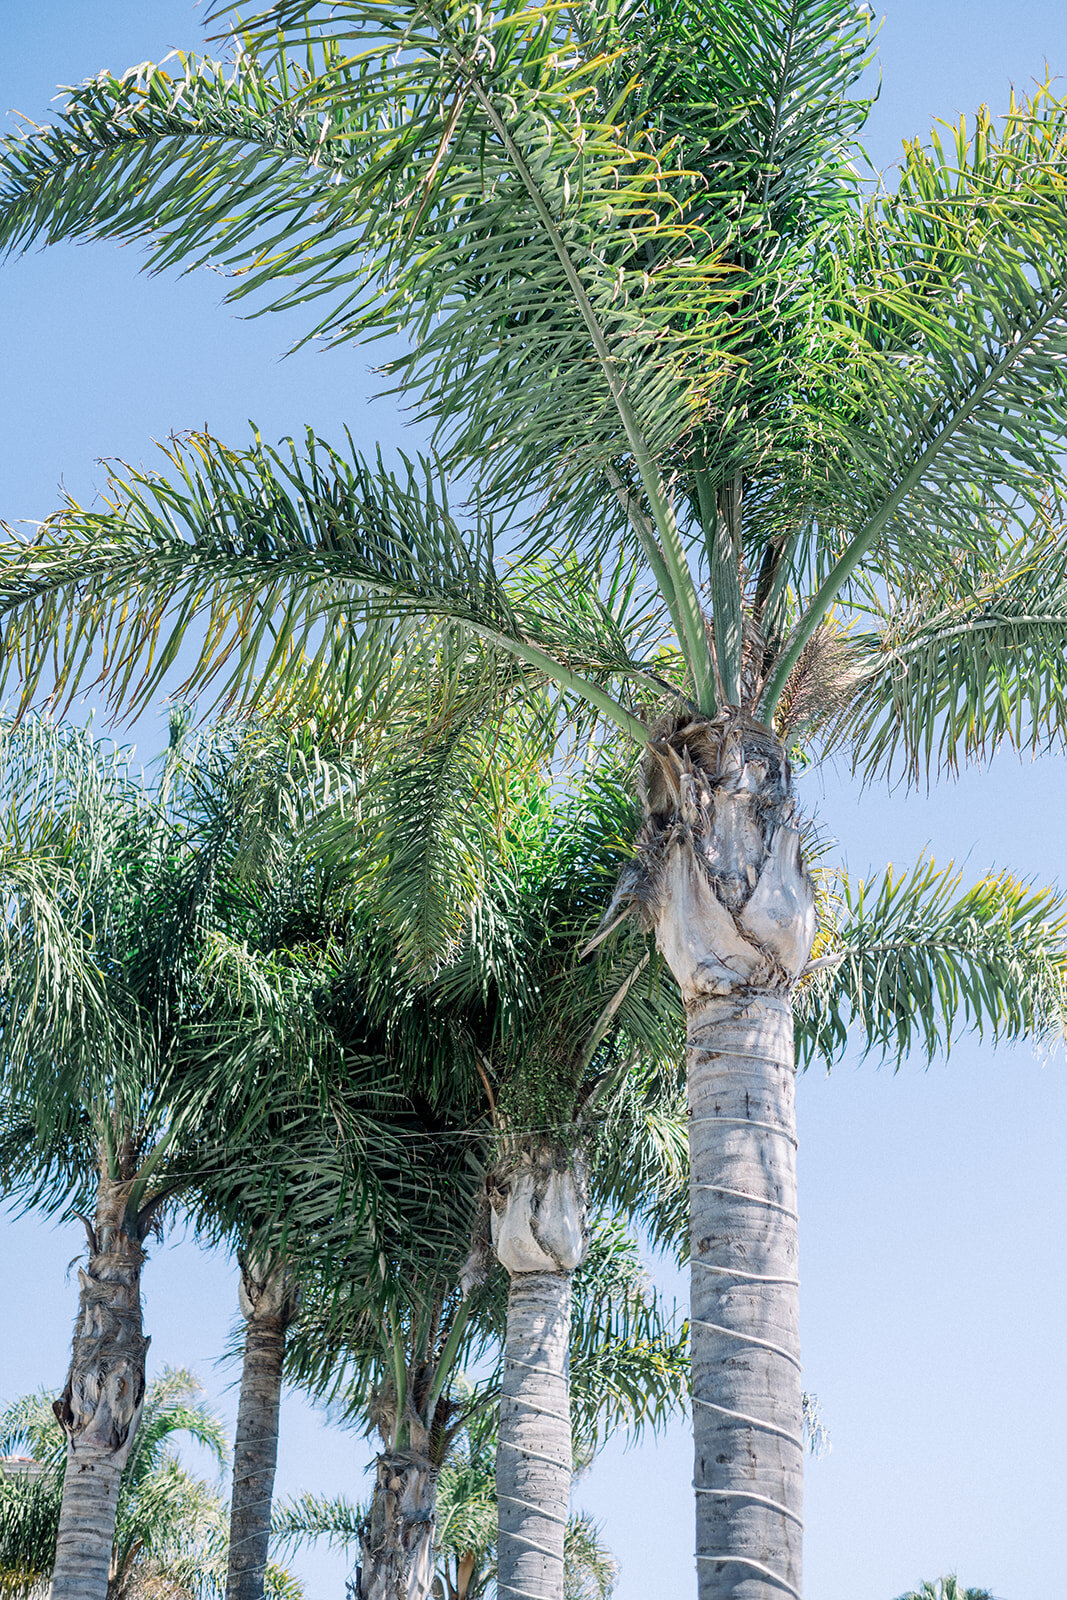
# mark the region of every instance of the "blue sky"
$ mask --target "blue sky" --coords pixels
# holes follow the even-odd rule
[[[829,1077],[811,1074],[800,1083],[803,1321],[808,1386],[819,1396],[833,1449],[808,1470],[807,1593],[815,1600],[889,1600],[921,1579],[952,1569],[1008,1600],[1045,1600],[1062,1589],[1064,1391],[1061,1331],[1067,1319],[1067,1073],[1064,1062],[966,1040],[929,1072],[911,1064],[896,1075],[847,1061]],[[59,482],[84,499],[103,485],[98,457],[150,458],[153,439],[196,426],[238,442],[252,416],[268,438],[312,426],[331,437],[347,423],[364,446],[404,440],[393,406],[368,400],[376,386],[358,351],[279,356],[300,325],[277,318],[243,322],[223,307],[217,278],[139,277],[135,249],[62,246],[0,268],[4,382],[0,388],[0,518],[38,518],[54,507]],[[859,789],[843,769],[804,778],[801,795],[853,868],[909,863],[928,844],[939,860],[966,859],[975,876],[993,864],[1067,883],[1063,760],[1049,757],[1030,765],[1007,757],[925,795]],[[1049,0],[1022,5],[893,0],[880,35],[882,90],[866,135],[876,165],[891,166],[902,140],[984,101],[1003,110],[1011,85],[1067,69],[1067,12]],[[202,10],[178,0],[41,0],[5,15],[0,105],[43,116],[58,84],[202,44]],[[603,1520],[606,1538],[624,1565],[617,1600],[684,1600],[693,1594],[689,1444],[683,1427],[629,1452],[610,1446],[577,1489],[576,1500]],[[66,1268],[81,1247],[77,1234],[29,1217],[0,1228],[0,1276],[8,1291],[0,1323],[0,1398],[63,1381],[76,1293]],[[232,1264],[175,1235],[154,1248],[144,1282],[151,1365],[190,1364],[230,1415],[234,1368],[218,1363],[236,1307]],[[290,1397],[283,1417],[279,1487],[363,1494],[366,1447]],[[344,1563],[325,1554],[301,1561],[314,1600],[341,1600]],[[134,732],[149,755],[160,724],[146,717]],[[663,1286],[685,1291],[664,1269]]]

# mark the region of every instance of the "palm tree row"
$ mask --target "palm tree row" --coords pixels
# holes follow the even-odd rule
[[[434,1487],[451,1445],[500,1389],[498,1378],[468,1406],[454,1404],[453,1384],[471,1344],[464,1336],[473,1303],[458,1296],[460,1277],[478,1275],[464,1259],[475,1196],[468,1159],[449,1163],[449,1188],[468,1167],[466,1198],[449,1239],[421,1239],[422,1260],[399,1263],[400,1277],[383,1284],[368,1267],[382,1235],[352,1236],[353,1214],[339,1203],[346,1191],[338,1181],[338,1152],[308,1118],[309,1139],[296,1138],[292,1069],[314,1062],[316,1091],[351,1128],[366,1099],[365,1072],[353,1072],[340,1050],[324,1048],[302,992],[286,981],[279,953],[296,948],[307,974],[323,887],[308,880],[309,839],[289,827],[284,850],[278,846],[276,818],[294,822],[292,792],[305,820],[309,817],[310,768],[326,769],[321,757],[309,764],[305,751],[250,736],[257,764],[249,768],[246,749],[212,741],[196,762],[181,757],[181,720],[164,771],[165,807],[154,809],[92,741],[32,724],[8,732],[9,800],[13,841],[25,850],[27,824],[44,828],[50,849],[61,856],[74,884],[104,894],[72,847],[73,839],[109,874],[125,858],[124,893],[139,866],[137,834],[126,858],[114,854],[115,820],[106,807],[148,812],[155,842],[169,820],[173,829],[146,868],[162,859],[186,892],[195,863],[204,901],[202,916],[222,902],[228,911],[225,931],[208,917],[194,1020],[175,1027],[173,1086],[179,1080],[196,1114],[190,1125],[203,1138],[203,1105],[212,1101],[227,1132],[226,1160],[207,1169],[173,1146],[165,1173],[172,1195],[200,1186],[199,1215],[209,1224],[217,1213],[252,1242],[249,1213],[257,1214],[261,1239],[273,1216],[284,1211],[287,1227],[274,1244],[285,1264],[287,1308],[259,1304],[266,1338],[247,1341],[236,1456],[230,1564],[230,1585],[264,1584],[284,1326],[293,1312],[295,1264],[311,1298],[289,1351],[291,1373],[334,1399],[343,1388],[357,1412],[374,1393],[373,1415],[392,1418],[378,1472],[383,1491],[367,1519],[363,1555],[366,1594],[374,1594],[376,1566],[384,1594],[398,1567],[426,1593],[431,1579]],[[581,809],[569,804],[562,819],[529,794],[516,823],[521,844],[504,855],[517,879],[498,871],[479,908],[482,939],[471,939],[422,995],[423,1014],[412,1021],[413,983],[394,1002],[396,1025],[409,1028],[408,1056],[433,1040],[439,1077],[441,1045],[450,1038],[473,1055],[465,1075],[487,1095],[492,1116],[517,1087],[515,1049],[524,1028],[531,1031],[539,1064],[550,1058],[549,1039],[571,1037],[584,1003],[574,986],[595,977],[593,964],[574,960],[599,912],[595,882],[609,883],[625,850],[630,804],[623,789],[600,784]],[[1061,915],[1053,897],[1029,894],[1007,879],[991,880],[960,896],[956,878],[926,869],[904,884],[834,885],[835,902],[848,910],[831,936],[841,956],[820,970],[818,1001],[800,1027],[806,1053],[831,1059],[841,1046],[841,1015],[863,1015],[872,1047],[909,1047],[897,996],[948,971],[958,992],[942,1021],[952,1027],[956,1005],[1015,1034],[1032,1021],[1039,986],[1056,975],[1047,942]],[[671,1012],[665,1015],[667,1058],[655,1064],[657,993],[635,987],[635,962],[627,955],[621,996],[614,968],[599,977],[584,1005],[598,1037],[581,1051],[593,1103],[607,1101],[606,1123],[590,1154],[596,1201],[638,1211],[659,1239],[677,1242],[682,1230],[680,1124],[672,1119]],[[639,1299],[622,1303],[623,1320],[604,1330],[601,1316],[587,1310],[578,1323],[597,1360],[592,1388],[624,1423],[655,1420],[678,1391],[680,1349]],[[338,988],[338,968],[310,968],[318,979],[334,986],[328,1009],[339,1032],[374,1047],[360,1000],[383,974],[363,926]],[[109,961],[126,940],[147,972],[143,911],[159,926],[162,900],[159,894],[110,905]],[[287,1151],[281,1161],[260,1118],[254,1132],[258,1164],[254,1181],[241,1159],[237,1133],[254,1095],[288,1121]],[[17,1184],[16,1148],[40,1191],[39,1137],[55,1127],[50,1119],[28,1145],[25,1108],[13,1103],[6,1181]],[[605,1025],[597,984],[629,1021],[629,1043],[646,1042],[640,1067],[603,1052]],[[55,962],[56,950],[20,947],[11,959],[24,984],[41,989],[46,957]],[[447,1129],[421,1127],[419,1149],[438,1170],[447,1158]],[[383,1506],[396,1506],[395,1477],[399,1453],[422,1494],[400,1499],[401,1515],[383,1516]],[[396,1337],[415,1341],[397,1364],[396,1349],[381,1346],[383,1295],[391,1307]],[[84,1084],[76,1113],[107,1111],[107,1070],[102,1082]],[[77,1152],[65,1148],[66,1165],[55,1177],[57,1196],[78,1185]],[[541,1070],[536,1093],[551,1099],[527,1110],[542,1128],[560,1091],[546,1084]],[[502,1333],[506,1316],[497,1291],[482,1308],[481,1325]],[[8,1018],[9,1038],[21,1040],[41,1019],[21,1009]],[[592,1305],[611,1307],[611,1278],[600,1269]],[[996,971],[989,957],[998,936],[1017,969]],[[483,1144],[488,1156],[502,1147],[487,1116]],[[374,1155],[379,1172],[388,1149],[379,1120]],[[189,825],[196,818],[206,826],[213,860]],[[388,1029],[379,1023],[380,1062],[389,1060]],[[337,818],[330,815],[327,856],[337,850]],[[584,1358],[571,1344],[578,1364],[570,1379],[582,1390]],[[424,1178],[435,1209],[442,1204],[442,1188]],[[559,982],[568,950],[572,953],[570,985]],[[316,1276],[313,1255],[326,1251],[328,1266]],[[396,1373],[411,1396],[397,1406]],[[510,961],[502,962],[493,940],[506,940]],[[393,861],[392,903],[396,905],[400,870]],[[420,1408],[422,1437],[413,1442],[411,1427]],[[243,1479],[256,1485],[258,1499],[240,1493]],[[293,1226],[303,1214],[308,1220],[305,1238]],[[276,1196],[262,1195],[264,1169]],[[85,1584],[85,1568],[79,1553],[76,1582]],[[102,797],[92,786],[102,779],[112,787]],[[427,1290],[438,1304],[427,1322]],[[933,1026],[928,1043],[934,1049],[942,1030]],[[333,790],[340,789],[343,775],[334,765]],[[462,1071],[453,1067],[447,1081],[462,1083]],[[563,1009],[546,1013],[545,994]],[[397,1292],[415,1296],[406,1312]],[[564,1501],[571,1477],[568,1441]],[[615,839],[598,861],[596,845]],[[579,890],[568,914],[565,893]],[[32,806],[20,786],[32,783]],[[274,1354],[265,1371],[264,1345]],[[587,888],[572,868],[579,861]],[[961,959],[970,945],[972,969]],[[228,848],[219,830],[232,829]],[[263,1260],[249,1247],[244,1259]]]
[[[476,1082],[470,1035],[481,1029],[488,1050],[496,1023],[485,1007],[492,968],[450,972],[456,992],[436,997],[412,984],[375,1019],[366,1001],[372,985],[390,986],[385,947],[369,948],[369,908],[331,894],[320,841],[277,824],[292,824],[291,771],[299,771],[298,808],[309,815],[308,763],[278,740],[212,741],[196,760],[182,759],[180,723],[158,793],[145,795],[87,738],[31,724],[8,731],[12,886],[25,866],[62,865],[68,901],[50,905],[46,891],[19,907],[10,934],[6,1057],[11,1070],[3,1172],[8,1190],[52,1209],[76,1210],[80,1191],[100,1186],[93,1126],[123,1127],[115,1083],[138,1083],[139,1149],[165,1147],[155,1166],[161,1205],[183,1200],[209,1238],[227,1230],[243,1242],[243,1287],[249,1318],[235,1459],[229,1592],[264,1583],[285,1334],[302,1281],[318,1289],[290,1363],[318,1388],[337,1390],[347,1346],[373,1327],[378,1337],[365,1378],[381,1372],[380,1326],[392,1315],[396,1336],[383,1365],[404,1380],[391,1398],[400,1434],[381,1464],[389,1482],[400,1447],[428,1482],[430,1515],[420,1519],[432,1545],[432,1485],[450,1439],[467,1419],[451,1393],[473,1335],[483,1349],[501,1320],[458,1290],[480,1178],[477,1152],[493,1145],[492,1122],[470,1128],[463,1074]],[[101,1050],[53,1092],[68,1114],[64,1128],[39,1101],[57,1059],[44,1048],[59,1022],[90,1051],[83,997],[68,982],[79,961],[100,981],[124,986],[184,972],[188,990],[170,1011],[166,1057],[138,1048],[124,1064]],[[655,1421],[680,1390],[679,1344],[657,1311],[638,1295],[603,1339],[618,1352],[607,1392],[616,1416]],[[68,1481],[95,1493],[97,1567],[110,1565],[118,1476],[137,1427],[136,1413],[122,1436],[114,1426],[88,1467],[83,1430],[70,1428]],[[103,1334],[87,1352],[76,1343],[70,1388],[96,1397],[144,1383],[142,1335],[132,1376],[119,1365],[131,1340],[90,1307],[81,1316]],[[366,1593],[388,1585],[409,1526],[398,1517],[365,1551]],[[186,943],[165,941],[169,892],[180,895]],[[80,1593],[94,1583],[81,1547],[69,1558]],[[110,1267],[92,1259],[82,1289],[87,1304]],[[403,1229],[365,1201],[373,1186],[404,1219]],[[418,1347],[397,1367],[393,1361],[405,1326]],[[365,1382],[348,1401],[358,1409],[382,1386]],[[629,1119],[624,1152],[639,1151],[641,1129]],[[55,945],[58,912],[66,913],[67,948]],[[272,1274],[284,1278],[284,1303],[270,1301]],[[439,1301],[429,1326],[424,1295],[431,1289]],[[113,842],[133,816],[124,856]],[[411,1438],[411,1424],[421,1408],[424,1438]],[[451,1148],[448,1094],[458,1110]],[[657,1109],[647,1089],[634,1102]],[[522,991],[502,997],[513,1013]]]
[[[440,807],[502,803],[515,748],[526,780],[561,748],[602,793],[620,771],[637,792],[624,828],[576,788],[585,833],[542,892],[545,966],[521,1015],[500,1004],[500,973],[526,953],[496,946],[509,863],[461,830],[460,871],[429,882],[432,922],[412,918],[409,839],[380,829],[366,865],[403,963],[426,972],[439,1026],[477,1000],[456,1114],[485,1128],[486,1212],[479,1243],[510,1275],[498,1456],[498,1593],[560,1600],[570,1463],[565,1364],[571,1276],[582,1260],[596,1166],[588,1141],[630,1089],[629,1050],[646,1059],[648,1007],[686,1022],[698,1583],[702,1600],[800,1596],[802,1409],[797,1322],[794,1072],[797,1049],[833,1055],[849,1025],[884,1052],[936,1048],[961,1020],[1009,1036],[1062,1026],[1062,925],[1059,901],[998,876],[964,894],[931,867],[851,888],[806,859],[790,763],[843,749],[869,777],[926,776],[997,748],[1058,742],[1063,726],[1064,556],[1059,522],[1067,295],[1063,174],[1067,108],[1048,85],[968,133],[907,147],[897,187],[864,186],[857,167],[866,20],[834,0],[563,6],[284,0],[249,19],[231,63],[185,59],[178,77],[153,66],[76,89],[55,124],[8,143],[0,170],[0,238],[19,250],[38,237],[147,238],[153,266],[220,264],[261,310],[319,305],[307,332],[340,343],[396,332],[407,341],[390,370],[435,434],[436,458],[395,471],[319,441],[235,449],[200,435],[172,447],[159,471],[117,471],[103,511],[68,505],[2,554],[2,646],[31,698],[47,676],[60,695],[91,679],[98,650],[115,705],[143,705],[169,677],[179,642],[192,650],[184,688],[359,732],[422,720],[413,746],[377,744],[387,771],[363,810],[407,804],[417,848],[442,830]],[[587,865],[615,847],[613,894]],[[586,1029],[570,1007],[602,989]],[[514,863],[535,844],[518,826]]]

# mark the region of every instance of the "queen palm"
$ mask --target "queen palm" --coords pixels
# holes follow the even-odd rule
[[[954,1574],[939,1579],[936,1583],[926,1582],[918,1589],[900,1597],[899,1600],[995,1600],[989,1590],[962,1587]]]
[[[135,1448],[146,1383],[140,1281],[146,1237],[178,1199],[208,1185],[217,1204],[247,1158],[264,1144],[261,1076],[233,1074],[223,1093],[204,1082],[213,1062],[209,1028],[217,1018],[217,953],[246,931],[248,891],[234,868],[249,834],[249,749],[222,736],[193,760],[183,748],[186,719],[178,717],[159,783],[150,790],[132,780],[121,755],[109,754],[86,734],[33,722],[2,729],[3,867],[8,913],[3,926],[4,985],[0,1029],[5,1100],[0,1119],[0,1170],[6,1190],[20,1201],[82,1220],[89,1240],[67,1387],[56,1409],[69,1445],[52,1583],[54,1594],[102,1595],[106,1592],[123,1469]],[[274,1026],[275,1077],[322,1049],[306,972],[273,970],[275,991],[255,1020],[254,1045],[264,1051],[266,1013]],[[269,1107],[295,1135],[311,1110],[291,1091]],[[350,1166],[348,1194],[354,1217],[366,1216],[366,1169]],[[350,1132],[370,1127],[353,1095],[348,1109]],[[269,786],[262,762],[253,772],[260,787]],[[245,1007],[245,1065],[251,1062]]]
[[[227,1140],[225,1164],[189,1176],[196,1184],[184,1199],[203,1236],[237,1245],[240,1306],[246,1319],[234,1459],[226,1590],[230,1600],[259,1600],[269,1577],[268,1550],[282,1383],[289,1327],[298,1311],[304,1262],[325,1226],[360,1239],[364,1267],[409,1238],[417,1203],[447,1212],[437,1171],[417,1170],[400,1143],[411,1131],[392,1080],[388,1038],[360,1006],[339,1000],[345,979],[342,951],[352,913],[340,888],[348,879],[319,847],[323,822],[367,804],[371,783],[355,784],[350,752],[315,740],[310,729],[249,724],[217,732],[185,776],[201,814],[228,819],[230,835],[216,893],[218,914],[201,953],[197,1013],[176,1044],[168,1075],[168,1091],[182,1106],[210,1104]],[[389,1197],[385,1208],[368,1205],[369,1190]]]
[[[545,785],[515,777],[501,832],[473,822],[469,782],[478,745],[457,741],[452,728],[446,769],[432,750],[408,774],[391,767],[388,797],[364,795],[360,817],[338,827],[332,845],[355,861],[361,882],[345,928],[350,952],[328,1008],[345,1047],[364,1056],[373,1043],[401,1092],[426,1192],[414,1202],[437,1226],[411,1221],[415,1237],[384,1274],[382,1242],[336,1237],[318,1225],[303,1242],[292,1234],[301,1212],[285,1205],[296,1255],[323,1258],[311,1281],[320,1285],[293,1346],[294,1373],[333,1395],[341,1379],[360,1405],[371,1380],[377,1397],[371,1415],[385,1442],[363,1543],[363,1594],[428,1593],[436,1477],[468,1416],[453,1394],[457,1373],[489,1335],[479,1292],[484,1266],[462,1270],[485,1165],[490,1165],[494,1197],[515,1180],[514,1164],[546,1157],[566,1174],[569,1163],[556,1159],[579,1094],[592,1106],[610,1085],[626,1078],[628,1093],[615,1101],[593,1171],[598,1197],[637,1212],[679,1177],[680,1133],[670,1118],[676,1075],[657,1059],[677,1051],[680,1035],[671,995],[639,984],[648,954],[619,948],[597,964],[580,963],[575,925],[594,926],[602,892],[620,858],[610,830],[557,814]],[[538,1446],[552,1450],[564,1525],[571,1470],[566,1365],[572,1274],[585,1247],[585,1209],[574,1220],[582,1250],[568,1266],[535,1267],[532,1277],[559,1300],[555,1347],[528,1327],[516,1345],[522,1266],[508,1298],[505,1391],[529,1368],[550,1379],[554,1436]],[[488,844],[498,857],[450,960],[442,962],[441,908],[424,902],[437,858]],[[662,1342],[640,1305],[627,1303],[627,1326],[638,1341],[636,1377],[620,1361],[612,1394],[616,1409],[638,1419],[657,1413],[670,1372],[638,1357]],[[545,1404],[526,1395],[502,1420],[501,1435],[518,1454],[545,1425]],[[412,971],[412,921],[435,927],[429,972]],[[518,1531],[542,1513],[513,1494]],[[617,787],[600,796],[600,821],[610,807],[629,809]],[[509,729],[491,734],[498,770],[505,760]],[[425,796],[433,772],[433,827],[425,832]],[[644,1060],[628,1064],[620,1042]],[[382,798],[393,820],[383,825]],[[582,870],[562,873],[564,859]]]
[[[339,341],[394,327],[412,340],[394,367],[454,463],[476,463],[482,500],[510,507],[519,559],[503,575],[483,527],[456,527],[439,489],[326,457],[178,450],[167,479],[127,473],[103,514],[66,507],[30,546],[8,549],[5,640],[32,692],[62,636],[59,678],[70,688],[103,641],[117,696],[151,693],[173,656],[151,643],[202,605],[211,619],[193,680],[225,668],[230,693],[249,697],[303,652],[321,678],[379,650],[381,619],[414,616],[477,641],[496,687],[509,657],[523,685],[557,684],[641,751],[644,824],[616,909],[642,908],[683,991],[689,1028],[699,1573],[701,1596],[800,1593],[800,1399],[796,1312],[790,996],[808,968],[816,922],[794,816],[788,745],[821,725],[876,774],[896,758],[912,771],[1063,730],[1064,556],[1054,513],[1065,421],[1064,104],[1046,84],[1008,114],[907,148],[895,192],[863,190],[850,157],[866,108],[853,91],[868,54],[863,20],[835,0],[700,6],[471,7],[286,1],[242,35],[259,51],[227,69],[189,62],[177,81],[156,69],[78,90],[59,123],[7,148],[0,232],[13,247],[37,236],[152,236],[156,263],[220,261],[262,305],[322,304],[318,330]],[[306,69],[287,53],[312,30]]]
[[[122,1473],[134,1445],[145,1394],[145,1354],[140,1291],[145,1238],[172,1193],[172,1166],[188,1146],[180,1122],[160,1099],[160,1076],[190,988],[190,953],[201,927],[202,883],[211,866],[181,851],[165,807],[133,783],[120,759],[105,753],[86,735],[32,724],[3,730],[5,881],[9,911],[4,926],[3,1064],[5,1095],[0,1160],[7,1188],[25,1201],[82,1218],[89,1242],[88,1265],[80,1273],[79,1309],[67,1386],[55,1409],[67,1440],[67,1463],[52,1582],[54,1595],[106,1593]],[[169,761],[163,790],[174,775]]]

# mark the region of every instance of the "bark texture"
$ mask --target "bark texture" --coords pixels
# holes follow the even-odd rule
[[[699,1600],[788,1600],[801,1594],[802,1494],[802,1409],[799,1349],[793,1026],[789,995],[810,954],[815,922],[813,895],[801,854],[785,752],[770,730],[737,713],[674,728],[654,746],[646,770],[646,821],[630,893],[642,900],[654,923],[658,942],[680,985],[687,1012],[691,1170],[692,1341],[698,1584]]]
[[[498,1505],[497,1589],[500,1600],[564,1600],[564,1546],[572,1472],[568,1358],[573,1271],[584,1255],[588,1237],[584,1173],[580,1160],[547,1149],[524,1155],[491,1189],[493,1247],[510,1275],[510,1282],[496,1473]]]
[[[66,1388],[53,1407],[68,1439],[67,1459],[51,1592],[52,1600],[107,1600],[120,1480],[141,1417],[145,1387],[145,1360],[149,1341],[143,1334],[140,1279],[145,1257],[142,1242],[127,1226],[126,1207],[128,1185],[101,1177],[93,1226],[89,1228],[88,1267],[79,1270],[79,1306]]]
[[[434,1548],[437,1471],[426,1455],[414,1450],[384,1452],[377,1460],[376,1480],[368,1519],[361,1531],[362,1563],[357,1574],[356,1600],[428,1600],[434,1581]]]
[[[250,1257],[241,1259],[240,1303],[247,1322],[235,1443],[226,1600],[262,1600],[268,1559],[273,1490],[277,1459],[279,1413],[287,1329],[296,1309],[296,1296],[283,1263],[269,1264]]]

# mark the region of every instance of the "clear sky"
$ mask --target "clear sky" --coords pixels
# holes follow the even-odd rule
[[[847,1061],[830,1076],[808,1074],[800,1083],[804,1338],[808,1387],[819,1396],[833,1450],[808,1468],[807,1594],[814,1600],[886,1600],[948,1569],[1008,1600],[1046,1600],[1065,1591],[1063,1551],[1065,1406],[1062,1351],[1067,1312],[1067,1073],[1064,1061],[962,1040],[947,1063],[890,1073]],[[0,518],[38,518],[54,507],[58,483],[87,498],[103,483],[97,457],[149,458],[154,438],[202,425],[238,443],[251,416],[268,438],[312,425],[330,438],[347,423],[364,446],[403,438],[391,406],[368,404],[376,385],[354,350],[277,359],[300,325],[274,318],[245,323],[221,306],[217,278],[142,278],[134,249],[61,246],[0,268]],[[801,793],[854,869],[910,862],[928,844],[939,860],[966,858],[976,876],[993,864],[1067,883],[1063,760],[1049,757],[1031,765],[1005,758],[927,796],[859,790],[842,769],[805,778]],[[879,44],[883,88],[866,136],[873,161],[891,166],[903,139],[983,102],[1005,109],[1010,85],[1067,69],[1067,12],[1053,0],[992,4],[990,0],[890,0]],[[42,117],[58,84],[202,44],[202,11],[183,0],[40,0],[4,9],[0,105]],[[686,1600],[694,1594],[689,1447],[683,1426],[628,1453],[611,1446],[576,1490],[576,1501],[602,1519],[607,1540],[624,1565],[617,1600]],[[0,1227],[0,1398],[63,1381],[76,1295],[67,1265],[82,1247],[77,1233],[27,1219]],[[151,1366],[189,1364],[232,1416],[234,1366],[219,1363],[237,1301],[232,1264],[177,1236],[154,1248],[144,1284]],[[283,1412],[279,1489],[365,1492],[366,1445],[331,1427],[294,1396]],[[344,1563],[326,1554],[301,1560],[313,1600],[342,1600]],[[148,718],[134,731],[148,754],[159,738]],[[663,1270],[667,1289],[685,1286]]]

